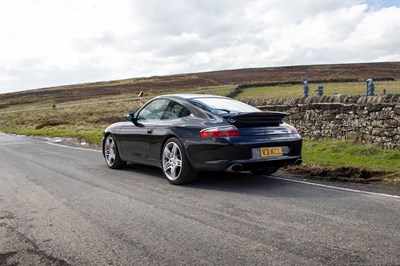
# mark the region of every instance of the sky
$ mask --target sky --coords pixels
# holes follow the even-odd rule
[[[87,82],[104,81],[140,77],[231,69],[296,65],[371,62],[400,61],[400,0],[304,0],[300,1],[266,0],[68,0],[0,0],[0,93]]]

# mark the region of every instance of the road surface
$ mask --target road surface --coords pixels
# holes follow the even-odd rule
[[[400,201],[399,197],[319,186],[284,179],[291,177],[279,172],[272,177],[256,176],[245,174],[223,174],[213,173],[203,174],[197,183],[186,186],[172,186],[163,178],[160,169],[132,164],[124,170],[112,170],[107,168],[99,151],[74,148],[51,144],[47,141],[28,137],[0,134],[0,265],[400,265]]]

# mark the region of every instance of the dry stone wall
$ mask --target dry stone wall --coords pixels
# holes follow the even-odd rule
[[[287,112],[290,115],[284,120],[295,126],[303,137],[314,140],[327,139],[333,139],[354,141],[366,143],[374,143],[386,148],[400,148],[400,94],[394,95],[368,96],[334,96],[314,97],[291,99],[257,99],[246,102],[263,110]]]

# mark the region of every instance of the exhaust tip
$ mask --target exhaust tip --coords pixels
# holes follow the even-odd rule
[[[295,161],[295,165],[299,165],[303,162],[301,161],[303,160],[299,159]]]
[[[240,164],[235,164],[233,165],[232,165],[226,169],[226,171],[231,172],[238,172],[242,170],[243,166]]]

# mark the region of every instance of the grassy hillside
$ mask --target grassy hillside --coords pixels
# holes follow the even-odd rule
[[[249,84],[273,82],[296,82],[300,85],[302,76],[308,76],[308,81],[324,80],[327,82],[334,80],[357,80],[361,82],[368,78],[392,78],[396,80],[400,80],[400,62],[384,63],[345,64],[327,65],[299,66],[229,70],[166,76],[159,76],[144,78],[138,78],[114,81],[80,84],[47,88],[13,93],[0,94],[0,110],[17,105],[22,106],[44,104],[59,104],[73,101],[102,99],[109,98],[120,98],[136,96],[140,91],[144,91],[147,95],[166,93],[173,91],[178,92],[218,88],[226,86],[233,87],[244,83]]]

